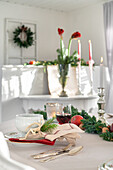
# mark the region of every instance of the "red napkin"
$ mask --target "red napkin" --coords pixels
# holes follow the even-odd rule
[[[53,141],[47,140],[47,139],[33,140],[20,140],[16,138],[9,138],[9,141],[14,142],[27,143],[37,143],[49,145],[54,145],[55,144],[55,140]]]

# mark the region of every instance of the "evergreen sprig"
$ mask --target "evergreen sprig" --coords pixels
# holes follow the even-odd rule
[[[56,65],[60,63],[64,64],[62,63],[67,64],[71,64],[72,67],[74,67],[78,66],[78,61],[79,61],[77,57],[75,56],[76,57],[70,56],[71,57],[66,57],[65,62],[60,59],[60,57],[57,57],[59,58],[52,61],[36,61],[35,64],[32,64],[36,66],[42,65],[45,66],[52,65]],[[81,66],[88,66],[88,64],[83,64],[82,59],[81,60]],[[29,65],[30,65],[29,62],[27,63],[28,62],[24,63],[24,66]],[[86,63],[85,60],[84,63]]]
[[[85,128],[85,132],[95,134],[99,134],[101,138],[102,137],[104,140],[108,141],[112,141],[113,143],[113,132],[107,131],[104,133],[102,133],[102,129],[103,127],[107,127],[107,125],[100,120],[97,120],[95,116],[92,116],[92,118],[89,114],[88,116],[88,113],[83,110],[82,110],[80,113],[76,107],[75,109],[72,105],[71,109],[72,111],[72,117],[76,115],[81,115],[84,119],[81,120],[81,121],[83,124],[83,128]]]
[[[47,113],[46,112],[41,110],[36,110],[38,111],[33,111],[34,114],[39,114],[43,115],[43,117],[46,121],[47,119]]]
[[[58,125],[53,123],[54,119],[54,118],[47,120],[41,128],[41,131],[44,132],[50,132],[58,126]]]
[[[91,118],[90,117],[86,111],[84,110],[83,109],[80,113],[76,107],[75,109],[72,105],[71,107],[71,113],[72,111],[71,117],[75,116],[76,115],[80,115],[85,119]]]
[[[102,128],[107,126],[106,125],[104,122],[103,124],[101,120],[99,120],[97,121],[95,116],[90,117],[90,115],[88,119],[84,119],[80,121],[84,124],[83,127],[84,127],[86,132],[89,133],[98,134],[102,133]]]
[[[72,112],[72,117],[75,115],[81,115],[84,119],[80,121],[84,124],[83,127],[84,127],[86,132],[89,133],[93,133],[100,134],[102,131],[102,127],[107,127],[105,123],[101,123],[103,122],[100,120],[97,121],[95,116],[92,116],[92,117],[84,110],[83,109],[80,113],[78,110],[79,109],[77,109],[72,106],[71,108]]]
[[[109,141],[113,141],[113,132],[106,131],[106,133],[104,133],[100,134],[100,138],[101,136],[104,140]]]

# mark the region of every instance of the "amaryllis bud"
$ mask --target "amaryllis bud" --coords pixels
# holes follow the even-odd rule
[[[58,33],[61,37],[64,32],[64,30],[59,28],[58,29]]]
[[[78,32],[74,32],[71,37],[72,39],[81,37],[81,34]]]

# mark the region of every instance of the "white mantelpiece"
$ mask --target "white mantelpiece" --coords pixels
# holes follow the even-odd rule
[[[47,101],[50,101],[50,98],[46,98],[45,95],[49,95],[48,84],[47,78],[47,74],[48,73],[44,72],[44,67],[42,66],[36,66],[10,65],[4,65],[2,68],[2,120],[6,120],[14,118],[16,114],[19,114],[25,112],[25,110],[23,110],[22,101],[24,100],[28,101],[28,99],[34,101],[36,97],[37,98],[38,104],[42,102],[43,103]],[[93,76],[94,74],[94,89],[96,93],[99,86],[99,66],[95,66],[94,69]],[[86,76],[83,76],[82,79],[84,83],[84,86],[81,88],[84,88],[85,86],[86,90],[89,86],[89,78],[88,80],[89,67],[83,67],[84,72]],[[79,104],[81,101],[81,100],[78,96],[74,96],[74,98],[68,98],[64,99],[58,98],[51,98],[51,101],[58,101],[63,100],[63,102],[65,101],[69,103],[71,99],[72,100],[78,100]],[[78,102],[77,104],[77,108],[79,106]],[[83,99],[86,100],[86,98]]]
[[[86,94],[85,96],[83,95],[72,96],[66,97],[61,97],[49,95],[32,95],[28,96],[21,96],[19,97],[22,101],[24,111],[27,113],[28,113],[29,109],[33,109],[35,110],[39,109],[44,110],[44,105],[47,103],[60,103],[65,104],[69,105],[67,104],[72,104],[73,106],[79,110],[84,110],[88,112],[92,110],[97,108],[97,102],[98,96],[96,95],[87,96]]]
[[[44,73],[44,67],[42,66],[36,66],[28,65],[30,66],[16,65],[4,65],[2,68],[2,101],[5,101],[13,98],[18,97],[21,95],[40,95],[49,94],[48,89],[47,79],[47,75],[45,71]]]
[[[48,85],[47,74],[44,70],[44,66],[34,66],[30,65],[26,66],[20,65],[4,65],[2,68],[2,101],[7,101],[7,100],[15,98],[15,97],[31,95],[44,95],[49,94]],[[87,89],[90,87],[89,78],[89,67],[82,67],[83,74],[82,79],[82,90]],[[94,89],[97,93],[97,89],[99,86],[99,67],[97,66],[95,67],[94,68]]]

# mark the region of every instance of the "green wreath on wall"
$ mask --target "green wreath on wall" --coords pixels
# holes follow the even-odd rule
[[[19,48],[25,47],[23,48],[28,48],[28,47],[33,45],[34,40],[33,37],[34,33],[32,32],[30,28],[26,27],[23,25],[21,27],[17,27],[13,33],[14,36],[13,40],[15,44],[16,42],[17,46],[21,47]]]

